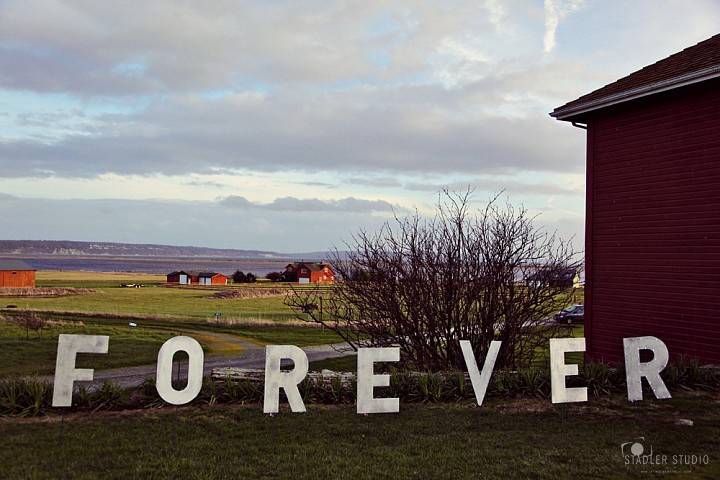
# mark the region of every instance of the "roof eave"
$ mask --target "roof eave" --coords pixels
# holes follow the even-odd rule
[[[548,114],[557,120],[566,121],[576,120],[578,116],[606,107],[626,102],[647,96],[720,77],[720,65],[715,66],[678,76],[651,84],[631,89],[579,104],[569,108],[565,108],[561,107]]]

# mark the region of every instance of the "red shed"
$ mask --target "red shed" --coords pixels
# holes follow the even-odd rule
[[[35,288],[36,270],[24,261],[12,259],[10,260],[0,260],[0,288]]]
[[[167,283],[175,283],[187,285],[226,285],[228,282],[228,277],[222,273],[203,271],[184,271],[175,271],[167,274]]]
[[[587,130],[585,333],[589,358],[610,362],[622,361],[622,337],[653,335],[664,341],[675,360],[682,356],[720,365],[720,34],[555,109],[550,115]]]

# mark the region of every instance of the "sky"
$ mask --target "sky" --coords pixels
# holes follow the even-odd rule
[[[319,251],[342,246],[358,229],[373,230],[395,215],[431,214],[440,189],[474,189],[473,201],[479,206],[499,192],[538,215],[537,224],[583,245],[585,132],[547,116],[551,109],[720,32],[720,4],[715,0],[649,1],[550,0],[518,1],[481,0],[429,2],[393,1],[131,1],[127,2],[0,0],[0,215],[4,239],[42,239],[155,243],[294,252]]]

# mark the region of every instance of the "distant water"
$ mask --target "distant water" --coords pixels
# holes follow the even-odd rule
[[[290,259],[237,259],[194,257],[188,258],[133,257],[74,256],[47,256],[43,257],[15,256],[4,256],[0,259],[10,259],[23,260],[38,270],[79,270],[113,272],[137,272],[142,273],[165,274],[175,270],[204,270],[230,274],[237,270],[263,276],[272,271],[282,271]]]

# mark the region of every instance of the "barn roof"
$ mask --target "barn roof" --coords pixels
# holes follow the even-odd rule
[[[300,266],[304,266],[311,271],[320,271],[329,266],[327,264],[320,262],[294,262],[289,264],[286,268],[291,266],[295,268],[299,268]]]
[[[208,271],[184,270],[180,270],[178,271],[174,271],[169,273],[168,275],[176,275],[183,274],[195,277],[213,277],[217,275],[221,275],[225,276],[224,274],[216,272]]]
[[[223,275],[217,272],[207,271],[202,271],[188,270],[190,271],[185,271],[183,272],[194,277],[196,276],[199,277],[213,277],[217,275]]]
[[[0,270],[8,271],[11,270],[16,271],[20,271],[37,270],[23,260],[11,259],[0,259]]]
[[[720,33],[710,38],[659,61],[592,92],[582,96],[555,109],[550,115],[560,120],[576,120],[577,116],[588,112],[641,97],[680,87],[694,83],[720,77]]]

